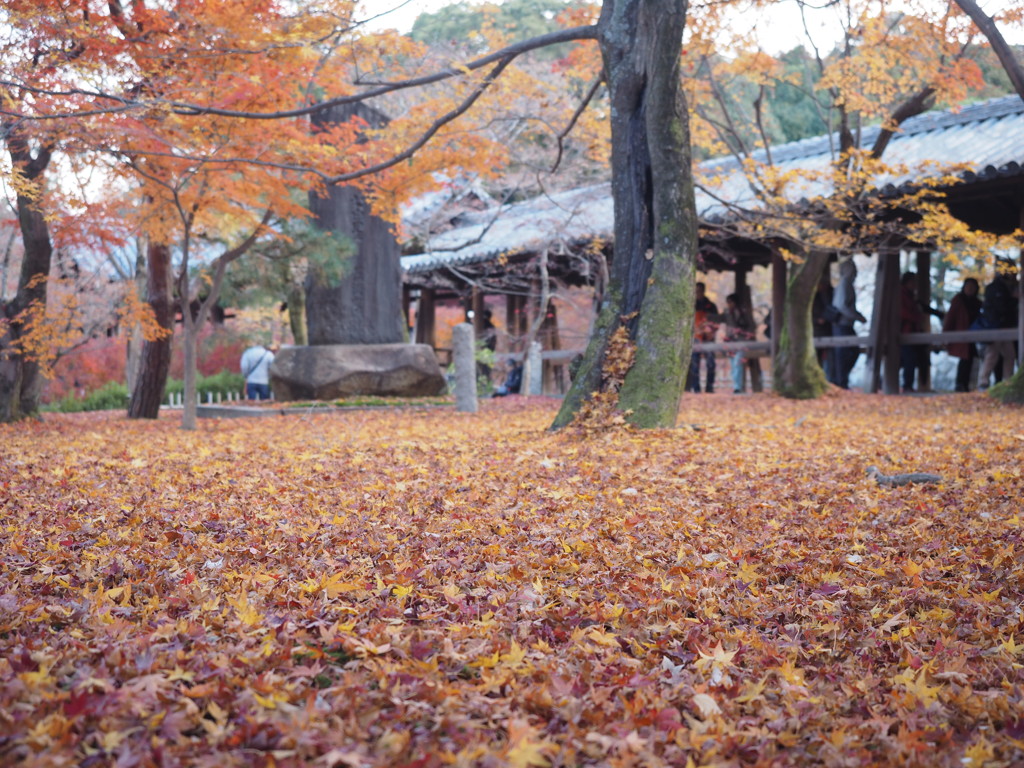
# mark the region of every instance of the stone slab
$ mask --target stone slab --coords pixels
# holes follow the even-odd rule
[[[401,343],[364,345],[325,345],[284,348],[278,352],[270,369],[271,387],[276,401],[283,402],[302,400],[330,400],[359,395],[410,397],[436,396],[447,392],[447,383],[430,345]]]

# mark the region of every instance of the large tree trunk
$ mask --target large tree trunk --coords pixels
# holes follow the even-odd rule
[[[396,343],[404,340],[404,323],[402,317],[402,289],[399,246],[390,225],[370,212],[370,205],[356,187],[338,186],[331,188],[327,196],[310,195],[310,208],[318,224],[323,230],[344,233],[353,241],[356,251],[339,285],[320,285],[311,277],[307,279],[306,290],[307,296],[306,317],[309,343],[314,345]],[[315,115],[312,120],[314,126],[347,122],[355,117],[365,120],[371,128],[382,126],[386,121],[383,115],[363,104],[337,107]]]
[[[690,157],[688,116],[679,78],[679,59],[687,6],[686,0],[605,0],[597,26],[611,104],[612,182],[615,222],[615,246],[611,278],[583,362],[553,426],[557,428],[569,423],[587,398],[604,387],[603,370],[609,339],[624,322],[636,347],[636,357],[619,394],[619,407],[630,412],[627,419],[638,427],[674,427],[690,358],[697,231]]]
[[[44,213],[39,204],[40,189],[35,196],[20,192],[17,197],[17,212],[23,243],[23,255],[17,292],[14,300],[4,307],[4,314],[10,325],[0,342],[0,421],[13,421],[35,413],[38,409],[42,385],[42,379],[38,363],[26,359],[16,344],[22,329],[16,318],[35,302],[45,307],[47,300],[47,281],[51,267],[52,247],[49,230]],[[23,138],[17,133],[8,139],[11,158],[28,182],[38,182],[49,163],[51,155],[49,148],[41,149],[33,159]]]
[[[20,194],[17,199],[19,226],[23,237],[24,252],[17,295],[14,304],[16,313],[29,308],[34,302],[45,307],[47,300],[47,280],[50,270],[52,254],[52,246],[48,227],[43,212],[36,201]],[[22,368],[17,396],[19,402],[16,409],[23,417],[38,412],[43,382],[39,364],[31,359],[22,359],[20,363]],[[18,334],[18,329],[14,328],[14,333]]]
[[[128,418],[157,419],[170,366],[172,334],[155,341],[147,341],[143,343],[139,367],[128,410]],[[167,245],[149,243],[147,250],[147,300],[152,308],[156,322],[163,328],[173,332],[174,319],[172,301],[172,291],[171,251]]]
[[[824,393],[829,385],[818,362],[814,347],[812,312],[813,301],[816,290],[829,259],[829,253],[821,251],[813,251],[802,263],[790,262],[788,266],[789,277],[786,288],[786,298],[783,308],[783,320],[777,353],[773,365],[773,390],[786,397],[798,399],[813,399]]]

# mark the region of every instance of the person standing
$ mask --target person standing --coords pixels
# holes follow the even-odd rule
[[[812,330],[814,338],[828,337],[832,335],[832,323],[830,319],[835,316],[832,306],[834,292],[830,280],[829,270],[827,268],[823,273],[815,292],[812,302]],[[818,348],[816,352],[818,362],[825,372],[827,378],[831,381],[831,374],[832,356],[826,348]]]
[[[832,322],[832,336],[855,336],[854,324],[858,321],[865,322],[865,317],[856,310],[855,280],[857,275],[857,270],[852,258],[841,262],[839,267],[840,279],[833,297],[833,306],[838,313],[838,319]],[[834,348],[830,382],[844,389],[849,389],[849,375],[859,355],[858,346]]]
[[[1016,295],[1016,282],[1012,268],[998,268],[994,279],[986,288],[981,312],[986,328],[1013,328],[1017,326],[1018,303]],[[992,341],[986,346],[979,379],[979,389],[987,389],[990,377],[1001,357],[1002,360],[1002,379],[1008,379],[1012,375],[1015,357],[1014,343],[1010,341]]]
[[[927,318],[920,308],[916,291],[917,274],[913,272],[906,272],[901,277],[900,300],[900,334],[924,333]],[[902,390],[905,394],[914,392],[914,381],[915,373],[926,358],[927,349],[924,345],[902,344],[900,348],[900,364],[902,371]]]
[[[250,400],[270,400],[269,368],[274,359],[274,346],[265,347],[261,344],[255,344],[244,351],[241,357],[240,368],[246,383],[246,398]]]
[[[718,314],[718,306],[706,296],[706,287],[704,282],[696,282],[695,287],[694,318],[694,334],[696,342],[704,342],[714,341],[717,325],[712,321]],[[714,352],[692,352],[686,390],[700,393],[700,359],[704,357],[706,369],[705,392],[713,394],[716,369]]]
[[[966,278],[960,292],[953,297],[943,323],[943,331],[967,331],[977,318],[983,303],[978,296],[980,287],[976,278]],[[955,392],[968,392],[970,388],[970,375],[974,361],[978,356],[976,345],[969,342],[955,342],[948,345],[948,354],[958,359]]]
[[[755,337],[756,327],[752,317],[746,309],[740,306],[738,295],[734,293],[726,296],[726,311],[724,315],[725,325],[725,341],[752,341]],[[733,354],[731,362],[731,371],[734,395],[744,392],[744,375],[747,356],[745,352],[741,350]]]

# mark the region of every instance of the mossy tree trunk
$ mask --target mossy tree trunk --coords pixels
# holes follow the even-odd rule
[[[988,392],[989,396],[998,401],[1005,404],[1024,404],[1024,368],[1018,368],[1011,378],[992,387]]]
[[[685,0],[605,0],[598,23],[598,35],[610,97],[615,246],[611,276],[585,356],[552,428],[566,426],[590,395],[604,386],[602,372],[609,339],[624,322],[636,347],[636,357],[619,394],[619,407],[631,411],[628,420],[639,428],[674,427],[690,358],[697,230],[692,182],[687,109],[680,85],[678,65],[687,7]]]
[[[813,343],[812,305],[816,290],[829,259],[829,253],[821,251],[812,251],[800,262],[789,262],[782,326],[777,353],[773,366],[773,390],[785,397],[796,399],[813,399],[824,393],[829,385],[819,364]]]

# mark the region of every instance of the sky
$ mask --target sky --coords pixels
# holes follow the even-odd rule
[[[767,51],[774,54],[789,50],[803,42],[802,30],[795,3],[790,2],[781,4],[771,12],[758,13],[756,20],[756,26]],[[364,7],[371,13],[379,14],[369,26],[373,28],[395,28],[402,32],[408,32],[419,14],[434,11],[443,6],[453,4],[455,0],[381,0],[364,0]],[[1022,0],[981,0],[980,5],[990,14],[1016,5]],[[1024,31],[1002,29],[1010,43],[1024,44]],[[827,24],[822,31],[827,34]]]

